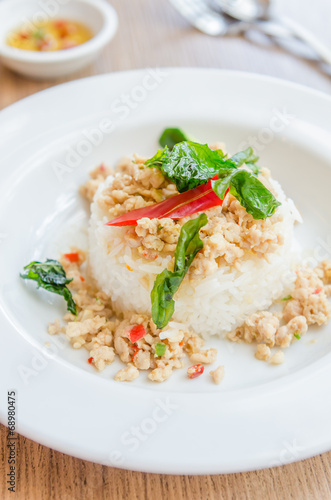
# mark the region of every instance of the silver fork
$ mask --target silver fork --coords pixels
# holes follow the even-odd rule
[[[238,35],[250,29],[255,29],[269,35],[277,37],[291,37],[291,32],[286,28],[274,23],[268,21],[248,22],[231,20],[216,10],[212,8],[211,3],[208,3],[204,0],[169,0],[172,4],[182,16],[186,18],[194,27],[206,34],[214,36],[223,35]]]

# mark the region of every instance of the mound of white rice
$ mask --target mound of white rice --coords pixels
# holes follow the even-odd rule
[[[213,274],[195,281],[194,285],[185,279],[175,297],[175,313],[173,319],[190,327],[197,333],[205,337],[209,335],[219,335],[231,331],[242,323],[252,313],[269,308],[274,301],[288,294],[289,289],[296,279],[293,270],[295,258],[293,232],[294,224],[300,217],[292,201],[286,198],[279,183],[271,181],[281,205],[277,210],[283,215],[283,219],[275,225],[275,231],[284,236],[284,244],[279,246],[276,252],[268,255],[268,260],[249,254],[242,261],[242,265],[240,270],[224,265]],[[167,267],[171,257],[164,258],[160,257],[151,263],[142,258],[134,259],[131,248],[126,244],[123,236],[127,228],[110,227],[105,225],[108,220],[107,216],[96,202],[105,187],[111,185],[112,177],[99,187],[93,202],[89,231],[89,261],[90,269],[100,288],[112,298],[116,312],[135,312],[151,315],[151,304],[150,293],[157,275]]]

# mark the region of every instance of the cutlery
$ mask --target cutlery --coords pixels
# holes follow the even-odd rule
[[[286,28],[277,23],[262,20],[257,22],[253,22],[244,20],[236,20],[224,15],[213,8],[204,0],[169,0],[172,4],[182,16],[186,18],[194,27],[206,34],[214,36],[223,35],[238,35],[250,29],[257,29],[269,35],[279,37],[287,37],[291,35],[290,31]]]
[[[280,26],[288,28],[294,36],[304,42],[312,48],[322,61],[328,64],[331,64],[331,50],[312,33],[304,27],[291,19],[282,16],[280,17],[271,13],[271,0],[212,0],[220,6],[223,12],[238,22],[248,22],[253,23],[261,21],[269,21]]]

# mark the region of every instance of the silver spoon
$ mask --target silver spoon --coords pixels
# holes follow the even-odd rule
[[[206,34],[213,36],[228,35],[238,35],[250,30],[257,30],[265,34],[286,39],[293,39],[291,31],[278,23],[263,20],[255,22],[240,21],[221,12],[218,4],[214,3],[218,0],[214,0],[213,5],[211,5],[211,0],[169,0],[178,12],[199,30]]]
[[[301,25],[286,17],[281,17],[273,15],[270,11],[270,0],[212,0],[220,6],[223,12],[233,18],[241,21],[250,23],[258,21],[271,21],[289,29],[295,37],[303,41],[311,47],[321,59],[324,62],[331,65],[331,50],[312,33]]]

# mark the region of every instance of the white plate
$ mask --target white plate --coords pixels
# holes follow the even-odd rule
[[[287,192],[295,201],[306,222],[296,232],[302,246],[311,250],[314,259],[330,255],[331,98],[296,85],[260,76],[213,70],[163,70],[130,72],[95,77],[59,86],[29,98],[0,113],[0,219],[1,251],[0,376],[1,384],[0,421],[6,423],[6,391],[17,390],[18,432],[43,444],[68,454],[99,463],[148,472],[201,474],[233,472],[284,464],[331,449],[330,400],[331,378],[331,344],[330,327],[314,330],[286,351],[286,364],[276,367],[254,360],[254,346],[238,345],[215,339],[209,343],[219,348],[219,362],[226,366],[226,377],[220,386],[213,385],[207,376],[191,381],[181,369],[166,383],[154,386],[143,373],[133,384],[119,384],[112,379],[119,365],[112,365],[99,375],[87,362],[88,353],[84,350],[76,351],[46,333],[47,322],[63,314],[65,307],[61,300],[27,286],[17,275],[24,265],[35,258],[57,257],[74,240],[83,245],[84,233],[75,230],[85,225],[86,208],[77,194],[77,189],[92,168],[104,159],[110,165],[123,155],[135,152],[149,156],[156,151],[158,134],[166,126],[181,126],[202,141],[225,141],[230,151],[237,151],[248,141],[255,143],[263,165],[270,167]],[[109,134],[109,119],[114,125]]]

